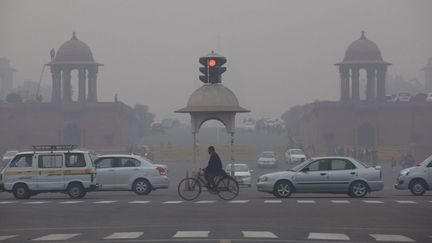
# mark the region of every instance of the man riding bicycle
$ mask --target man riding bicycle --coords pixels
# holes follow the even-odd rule
[[[220,158],[216,152],[215,153],[215,149],[213,146],[209,146],[211,147],[208,147],[208,153],[210,154],[210,158],[207,167],[203,169],[204,173],[204,176],[207,181],[209,189],[210,190],[214,190],[216,187],[214,180],[215,177],[220,175],[223,174],[222,163]]]

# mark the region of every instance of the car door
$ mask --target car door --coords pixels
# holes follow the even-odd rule
[[[133,180],[136,175],[140,172],[140,168],[141,162],[133,158],[127,157],[121,157],[123,158],[119,158],[119,167],[117,168],[116,169],[117,185],[119,189],[126,190],[130,190],[131,188],[130,182]]]
[[[348,191],[349,184],[357,177],[357,171],[355,166],[351,161],[344,159],[336,158],[331,160],[331,169],[329,172],[329,190],[335,192],[344,192]]]
[[[44,190],[48,191],[63,190],[65,189],[64,172],[64,154],[38,154],[37,159],[37,186],[38,190]]]
[[[113,166],[115,163],[115,158],[111,157],[105,157],[97,159],[94,163],[96,168],[96,182],[99,184],[100,190],[112,190],[116,189],[116,184],[117,184],[116,180],[115,169],[114,170]]]
[[[432,160],[426,167],[426,178],[427,182],[429,185],[429,189],[431,189],[432,187]]]
[[[298,192],[323,192],[327,190],[328,184],[328,175],[330,167],[330,159],[319,159],[312,162],[300,171],[296,173],[294,180],[295,180],[295,187]]]
[[[3,182],[11,187],[18,181],[24,182],[28,185],[30,190],[34,190],[38,188],[36,187],[37,181],[36,174],[33,173],[34,169],[33,168],[33,154],[22,154],[18,155],[10,162],[3,175]]]

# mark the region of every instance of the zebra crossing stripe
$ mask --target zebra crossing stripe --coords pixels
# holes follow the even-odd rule
[[[14,201],[0,201],[0,204],[9,204],[16,203]]]
[[[317,203],[313,200],[297,200],[297,203],[308,204],[312,204]]]
[[[376,200],[363,200],[363,202],[371,204],[383,204],[384,202]]]
[[[371,237],[375,238],[376,241],[389,242],[415,242],[414,240],[405,236],[401,235],[396,235],[378,234],[370,234]]]
[[[282,203],[282,200],[265,200],[264,203]]]
[[[349,241],[350,239],[347,235],[343,234],[327,233],[309,233],[308,239],[311,240],[342,240]]]
[[[163,204],[179,204],[183,202],[184,201],[167,201],[163,202]]]
[[[98,201],[94,202],[94,204],[108,204],[118,202],[116,201]]]
[[[48,202],[43,201],[33,201],[31,202],[26,202],[23,204],[44,204]]]
[[[60,202],[60,204],[75,204],[82,203],[85,201],[62,201],[64,202]]]
[[[136,239],[142,236],[143,234],[143,232],[116,232],[112,234],[105,237],[104,239],[109,239],[107,240],[114,239]]]
[[[405,204],[416,204],[416,202],[407,200],[400,200],[395,202],[398,202],[396,203]]]
[[[266,231],[241,231],[243,235],[244,238],[270,238],[274,239],[279,237],[274,234],[274,233]]]
[[[31,240],[34,241],[58,241],[67,240],[75,237],[81,234],[79,233],[75,233],[73,234],[51,234],[34,239]]]
[[[205,200],[201,201],[197,201],[196,204],[205,204],[214,203],[217,201],[212,200],[214,201],[210,200],[207,201]]]
[[[248,200],[231,200],[233,201],[229,201],[229,203],[236,204],[247,203],[250,201]]]
[[[0,234],[0,241],[1,241],[5,240],[10,239],[18,236],[16,235],[5,235],[1,236]]]
[[[131,201],[127,203],[131,204],[146,204],[151,202],[149,201]]]
[[[210,231],[177,231],[173,238],[208,238]]]
[[[351,202],[347,200],[346,200],[331,200],[332,203],[341,204],[346,204]]]

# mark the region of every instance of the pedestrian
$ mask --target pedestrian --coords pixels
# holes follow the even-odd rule
[[[394,171],[394,170],[396,166],[396,161],[394,157],[392,155],[391,162],[391,167],[393,171]]]

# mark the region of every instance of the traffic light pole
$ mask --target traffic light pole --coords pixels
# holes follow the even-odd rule
[[[234,132],[231,132],[230,135],[231,135],[230,148],[231,151],[230,152],[231,162],[230,167],[231,167],[230,171],[230,175],[233,177],[235,176],[234,165]]]

